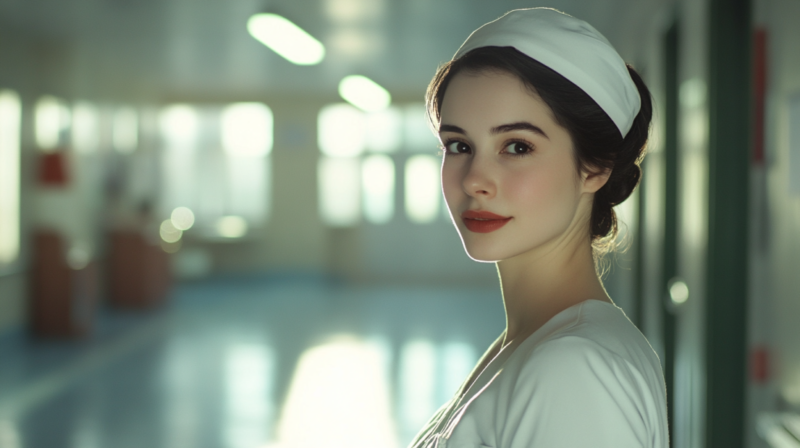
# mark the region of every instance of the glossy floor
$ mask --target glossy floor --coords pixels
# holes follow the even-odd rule
[[[192,447],[255,448],[404,447],[430,416],[455,391],[482,352],[503,329],[502,307],[497,288],[350,287],[305,277],[219,279],[176,286],[166,309],[147,313],[109,311],[101,313],[94,336],[79,342],[32,341],[21,335],[7,334],[0,338],[0,448],[123,448]]]

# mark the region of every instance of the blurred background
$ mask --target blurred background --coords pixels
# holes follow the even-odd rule
[[[641,187],[618,209],[626,251],[610,257],[604,281],[613,299],[646,335],[662,361],[668,390],[672,444],[676,447],[800,447],[800,117],[800,3],[793,0],[565,0],[539,1],[421,0],[0,0],[0,448],[210,447],[241,448],[403,447],[460,385],[483,352],[505,327],[495,266],[469,261],[448,218],[439,189],[438,148],[424,117],[423,92],[439,64],[448,60],[473,29],[515,7],[554,6],[594,25],[643,76],[654,95],[656,115]]]

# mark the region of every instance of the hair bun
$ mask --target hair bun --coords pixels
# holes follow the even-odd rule
[[[606,240],[605,244],[616,238],[618,231],[618,225],[616,215],[613,207],[627,200],[638,185],[642,176],[640,164],[645,154],[652,116],[652,101],[649,91],[640,76],[629,64],[628,70],[642,98],[642,106],[634,121],[632,126],[628,133],[616,147],[610,166],[612,170],[608,180],[604,186],[595,193],[592,215],[592,237],[596,240]]]

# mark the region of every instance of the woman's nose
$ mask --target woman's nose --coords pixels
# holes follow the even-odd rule
[[[489,172],[487,164],[476,156],[470,162],[468,166],[464,177],[462,183],[463,188],[466,194],[475,197],[493,197],[496,192],[496,186]]]

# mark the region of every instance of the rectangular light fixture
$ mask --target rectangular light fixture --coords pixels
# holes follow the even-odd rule
[[[299,65],[314,65],[320,63],[325,55],[325,49],[322,43],[292,22],[280,15],[268,13],[260,13],[250,17],[247,24],[248,31],[254,38],[294,64]]]
[[[362,75],[349,75],[341,80],[339,86],[339,93],[341,97],[350,103],[366,112],[374,112],[383,110],[389,107],[391,103],[391,95],[386,89],[372,80]]]

